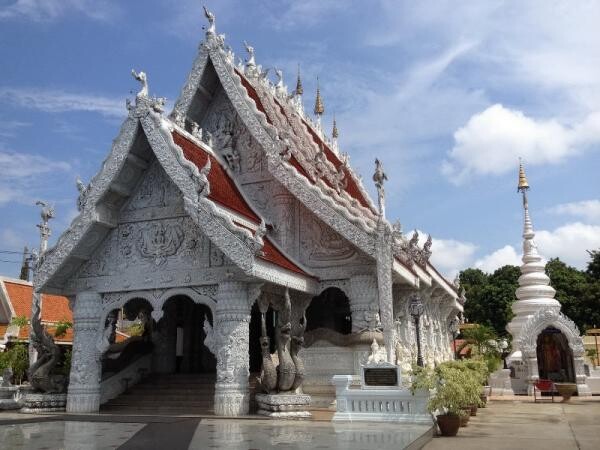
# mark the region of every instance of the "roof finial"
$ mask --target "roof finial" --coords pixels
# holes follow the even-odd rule
[[[383,166],[380,160],[376,158],[375,161],[375,172],[373,176],[373,180],[375,184],[378,194],[378,201],[379,213],[380,217],[385,218],[385,196],[384,183],[387,179],[387,176],[383,170]]]
[[[321,97],[320,90],[319,82],[319,78],[317,76],[317,86],[315,103],[314,110],[314,114],[318,116],[319,118],[324,112],[324,105]]]
[[[209,25],[206,31],[207,36],[208,35],[214,35],[216,32],[215,17],[216,16],[205,7],[207,6],[203,6],[205,16],[207,19],[209,23]]]
[[[339,136],[339,132],[337,126],[335,114],[334,113],[333,121],[332,138],[336,141]]]
[[[303,95],[303,87],[300,74],[300,66],[298,63],[297,78],[297,83],[295,92],[296,96],[300,96]]]

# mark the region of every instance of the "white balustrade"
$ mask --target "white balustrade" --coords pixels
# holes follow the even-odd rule
[[[331,379],[336,389],[336,412],[332,420],[336,422],[345,421],[368,421],[413,423],[432,424],[432,417],[426,408],[429,396],[426,391],[418,391],[413,395],[409,389],[402,388],[392,389],[388,388],[376,389],[372,387],[365,389],[351,387],[354,377],[350,375],[336,375]]]

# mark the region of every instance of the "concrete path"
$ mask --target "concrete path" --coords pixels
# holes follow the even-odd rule
[[[490,401],[487,408],[479,409],[477,417],[471,417],[468,426],[460,429],[457,437],[436,437],[425,446],[424,450],[449,449],[472,450],[521,449],[534,450],[541,449],[546,450],[559,449],[564,450],[579,449],[600,450],[600,398],[584,399],[573,398],[570,403],[534,403],[526,397]]]

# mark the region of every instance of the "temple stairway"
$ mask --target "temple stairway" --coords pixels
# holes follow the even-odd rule
[[[130,388],[124,393],[101,406],[100,412],[113,414],[170,415],[189,414],[198,415],[213,414],[215,374],[174,374],[164,375],[152,374],[145,380]]]

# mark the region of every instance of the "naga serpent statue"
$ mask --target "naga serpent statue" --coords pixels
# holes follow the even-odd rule
[[[261,375],[258,381],[261,389],[264,393],[269,394],[273,392],[277,386],[277,371],[272,359],[270,351],[270,339],[267,335],[265,313],[261,313],[261,335],[260,340],[262,359]]]
[[[302,385],[305,372],[304,365],[298,354],[304,343],[304,334],[307,322],[305,313],[297,326],[297,333],[292,336],[291,311],[291,301],[288,290],[286,289],[283,306],[279,311],[275,333],[277,348],[278,366],[275,366],[270,350],[270,339],[267,334],[266,323],[266,305],[264,312],[261,308],[261,335],[260,339],[262,359],[261,375],[258,379],[260,389],[266,394],[293,392]]]
[[[30,383],[34,390],[49,393],[61,393],[65,392],[68,380],[64,375],[52,373],[60,362],[62,358],[61,350],[55,343],[52,337],[41,323],[41,293],[36,290],[36,274],[47,248],[47,240],[50,235],[49,220],[54,217],[54,208],[45,202],[39,201],[35,204],[42,207],[41,214],[42,223],[38,225],[41,234],[40,255],[32,254],[32,260],[34,271],[34,289],[33,293],[30,341],[38,356],[37,360],[28,368],[27,375]]]
[[[32,387],[37,391],[48,393],[62,393],[66,391],[67,379],[64,375],[56,374],[51,373],[57,366],[61,360],[61,350],[55,343],[52,337],[42,325],[41,323],[39,301],[33,303],[34,308],[32,312],[31,325],[34,332],[31,337],[33,345],[38,354],[38,360],[27,370],[28,378]],[[34,296],[40,296],[40,293],[34,293]]]
[[[304,343],[304,332],[305,332],[307,323],[306,318],[306,314],[304,313],[300,323],[300,329],[297,335],[292,336],[290,352],[291,352],[291,357],[295,365],[296,369],[296,373],[294,381],[292,385],[291,390],[295,391],[299,387],[302,385],[304,378],[305,370],[304,365],[301,359],[298,354]]]
[[[284,392],[289,391],[293,385],[296,374],[296,367],[290,353],[289,348],[291,337],[291,302],[288,290],[286,288],[284,299],[284,304],[282,309],[279,313],[276,333],[279,362],[277,369],[278,376],[277,385],[279,391]]]

